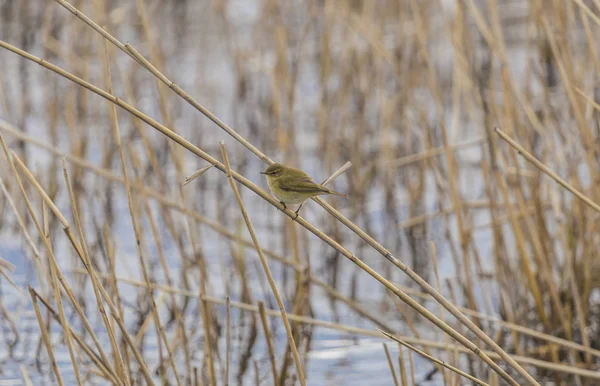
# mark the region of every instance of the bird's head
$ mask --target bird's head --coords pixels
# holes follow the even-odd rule
[[[280,176],[284,171],[284,166],[278,163],[274,163],[267,168],[265,172],[261,172],[261,174],[267,175],[268,177],[272,177],[276,178]]]

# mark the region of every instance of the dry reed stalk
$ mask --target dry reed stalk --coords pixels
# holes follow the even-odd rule
[[[108,279],[112,288],[114,302],[120,317],[124,319],[124,307],[121,298],[116,277],[116,255],[113,244],[109,235],[109,227],[106,222],[103,231],[103,236],[105,243],[106,252],[108,256],[108,260],[109,272],[110,274]],[[121,345],[125,363],[126,364],[130,379],[133,377],[128,347],[123,338],[121,340]],[[117,330],[116,322],[113,318],[113,329]],[[62,167],[66,170],[64,162]]]
[[[59,314],[53,309],[49,302],[42,297],[39,293],[32,289],[37,299],[41,301],[52,316],[64,329],[68,329],[78,345],[88,357],[96,366],[101,374],[107,379],[118,385],[123,383],[114,378],[116,374],[108,362],[106,362],[97,354],[93,350],[90,346],[86,344],[84,340],[76,333],[68,322],[67,320],[66,325],[62,325]]]
[[[273,344],[273,340],[271,332],[269,327],[266,313],[265,309],[264,302],[260,301],[258,303],[258,308],[265,338],[267,345],[269,357],[273,379],[273,385],[277,384],[279,379],[278,374],[275,358],[275,350]]]
[[[417,275],[404,265],[404,271],[427,292],[429,293],[458,319],[463,324],[473,332],[503,358],[512,367],[520,374],[526,378],[529,382],[535,385],[539,385],[524,369],[511,359],[509,355],[495,342],[486,335],[481,329],[468,319],[454,306],[445,299],[442,295],[437,292],[419,276]],[[421,32],[417,33],[417,37],[421,39],[421,43],[425,56],[426,54],[426,45],[423,39],[423,34],[422,29],[416,28]],[[457,216],[461,218],[458,203],[458,198],[453,194],[454,207],[457,211]],[[437,107],[441,112],[441,103],[438,92],[434,92]],[[464,236],[464,229],[460,227],[460,219],[459,221],[459,232],[463,246],[465,241]],[[413,0],[411,3],[414,15],[419,19],[419,13]],[[446,152],[449,159],[449,168],[453,167],[452,162],[453,158],[451,152],[447,150]],[[431,81],[436,77],[430,72],[434,69],[429,65]],[[436,83],[432,81],[431,84],[432,88],[436,89]],[[454,173],[450,172],[450,180],[454,182],[453,174]],[[465,251],[464,256],[468,262],[468,252]],[[444,144],[446,149],[448,145],[446,140]],[[417,24],[421,24],[417,19]],[[469,272],[466,268],[464,272]],[[465,279],[469,280],[469,276]]]
[[[452,205],[455,215],[462,254],[462,264],[464,279],[466,286],[466,295],[469,302],[469,308],[476,310],[476,305],[473,290],[473,286],[469,253],[467,246],[468,239],[463,218],[461,200],[457,185],[457,175],[454,154],[450,148],[448,138],[446,126],[442,119],[441,124],[441,134],[446,162],[449,186]],[[443,107],[436,73],[431,61],[426,42],[427,42],[426,32],[417,4],[415,0],[410,0],[411,11],[415,20],[416,36],[421,49],[420,52],[425,62],[428,73],[430,91],[432,92],[436,111],[439,117],[443,117]],[[524,376],[533,379],[522,369],[515,369]]]
[[[411,380],[411,384],[412,386],[416,386],[417,384],[415,378],[415,369],[414,362],[411,349],[408,352],[410,370]]]
[[[210,308],[207,304],[201,301],[200,308],[204,330],[206,337],[206,354],[209,372],[211,376],[211,385],[216,385],[216,373],[214,366],[213,351],[214,353],[211,330],[212,319],[212,312]],[[207,285],[209,278],[207,275],[203,255],[197,248],[198,243],[195,236],[197,232],[191,225],[187,217],[184,220],[188,238],[190,239],[192,248],[199,261],[199,269],[201,278],[200,295],[201,298],[207,291]],[[157,80],[157,84],[159,95],[159,102],[161,113],[167,123],[172,127],[172,125],[167,111],[165,90]],[[176,167],[179,180],[183,178],[182,164],[179,149],[173,144],[168,142],[169,149]],[[187,201],[181,186],[179,186],[178,193],[185,209]],[[143,20],[145,20],[143,3],[140,1],[136,4]],[[173,231],[173,226],[171,221],[167,221],[168,227],[175,239],[177,233]],[[148,153],[152,153],[149,143],[144,143],[148,148]],[[144,21],[144,28],[147,32],[147,21]],[[187,342],[183,340],[185,350],[187,351]],[[162,169],[155,163],[155,170]],[[161,178],[166,182],[165,176],[161,174]],[[138,127],[138,131],[142,133],[141,127]],[[188,261],[183,258],[184,264]]]
[[[547,341],[569,349],[573,349],[584,352],[587,355],[593,355],[600,358],[600,350],[596,350],[577,343],[572,341],[550,335],[513,323],[502,320],[496,317],[484,314],[464,307],[460,307],[460,310],[466,314],[476,318],[498,324],[500,326],[519,333],[538,339]],[[397,286],[409,294],[425,299],[429,299],[429,295],[404,286]],[[371,321],[378,323],[377,321],[373,320]],[[316,284],[320,284],[318,281]]]
[[[0,105],[2,108],[3,112],[7,112],[7,118],[11,120],[12,122],[11,109],[7,106],[9,106],[8,101],[8,96],[5,90],[4,83],[5,82],[0,82]]]
[[[182,347],[182,350],[186,350],[187,344],[187,333],[181,331],[181,323],[184,317],[183,313],[179,313],[172,322],[180,328],[177,329],[175,338],[170,341],[171,350],[174,352]],[[156,374],[162,374],[166,372],[165,369],[171,364],[164,364],[169,360],[168,356],[165,360],[162,356],[162,352],[159,345],[159,357],[161,360],[153,369],[151,373]],[[189,335],[195,335],[199,326],[195,326],[189,331]],[[156,305],[160,306],[164,298],[161,294],[157,300]],[[144,323],[149,323],[152,319],[151,313],[146,316]],[[140,341],[146,337],[138,332],[136,339],[139,337]],[[198,294],[196,293],[190,297],[198,298]],[[184,355],[189,355],[189,353],[184,353]],[[158,343],[162,344],[162,340]],[[187,361],[190,358],[186,358]]]
[[[308,279],[310,282],[322,288],[331,296],[347,305],[350,309],[354,310],[357,314],[369,320],[379,326],[379,327],[387,329],[388,331],[392,331],[393,329],[389,327],[389,323],[385,322],[379,317],[368,310],[356,302],[344,295],[340,292],[321,280],[312,276],[311,275]]]
[[[505,245],[505,240],[503,230],[498,221],[497,207],[498,203],[495,194],[496,188],[494,183],[495,179],[492,174],[497,167],[497,158],[501,153],[494,151],[496,147],[491,134],[488,134],[490,143],[489,150],[490,165],[482,159],[481,164],[482,177],[485,182],[485,193],[490,203],[490,212],[493,240],[493,255],[495,268],[495,278],[497,283],[503,288],[508,284],[510,275],[506,273],[510,267],[510,263],[502,249]]]
[[[252,242],[235,236],[225,228],[195,211],[187,208],[179,202],[166,198],[164,194],[152,188],[143,186],[142,184],[131,182],[131,188],[148,196],[156,200],[167,207],[174,209],[206,225],[215,231],[222,234],[227,237],[242,243],[246,246],[252,247]],[[13,136],[36,146],[41,147],[55,155],[60,157],[64,157],[71,162],[78,166],[88,170],[111,181],[118,182],[124,184],[123,178],[115,174],[108,169],[100,168],[79,157],[64,153],[54,147],[20,132],[4,122],[0,122],[0,129]],[[424,222],[437,216],[449,213],[448,211],[438,211],[401,221],[398,225],[399,229],[407,228]],[[264,250],[265,254],[279,260],[280,256],[270,251]],[[468,228],[468,232],[474,229],[482,229],[490,226],[490,224],[484,224],[474,228]],[[502,222],[508,221],[508,215],[500,220]],[[521,211],[516,214],[521,217]],[[529,211],[533,211],[532,207]]]
[[[230,359],[231,341],[230,310],[230,298],[228,295],[226,298],[226,357],[225,374],[224,381],[224,385],[227,386],[229,385],[229,377]]]
[[[240,195],[232,175],[225,145],[221,142],[221,150],[226,173],[245,222],[254,244],[256,250],[259,256],[261,264],[278,305],[287,335],[295,363],[298,377],[301,385],[306,386],[306,381],[304,378],[304,373],[292,332],[290,324],[288,320],[286,310],[278,289],[267,262],[266,258],[263,253],[255,233],[253,226],[244,206]]]
[[[128,333],[124,324],[105,289],[99,281],[97,274],[92,266],[88,256],[75,237],[68,222],[45,191],[39,184],[33,175],[13,151],[13,157],[17,165],[40,194],[43,199],[54,214],[59,219],[63,226],[63,230],[86,268],[89,275],[90,275],[94,291],[97,297],[97,303],[102,316],[107,316],[102,299],[106,302],[124,337],[132,350],[141,369],[145,379],[150,385],[154,384],[141,355],[137,349]],[[106,317],[105,325],[110,338],[112,335],[111,344],[116,345],[114,338],[114,332],[112,332],[112,326]],[[70,291],[61,275],[59,278],[68,295]],[[76,308],[79,306],[71,292],[70,297],[73,304]],[[119,354],[118,346],[115,346],[115,354]],[[12,162],[10,162],[16,176],[16,170]],[[124,373],[124,367],[117,371]],[[119,361],[120,355],[118,355],[116,360]],[[117,377],[118,380],[125,381],[125,380]],[[22,190],[25,199],[24,188]],[[52,264],[56,264],[54,258]]]
[[[583,23],[585,33],[588,46],[588,50],[591,55],[591,62],[596,66],[596,71],[600,70],[599,58],[598,54],[597,49],[593,43],[595,39],[593,37],[588,18],[589,15],[580,7],[580,16]],[[577,87],[575,90],[578,91]]]
[[[395,386],[400,386],[393,362],[386,343],[382,343],[385,353],[387,360]]]
[[[237,180],[255,192],[262,198],[278,208],[295,221],[323,240],[368,273],[385,286],[435,324],[474,352],[491,367],[500,372],[504,379],[509,380],[509,375],[496,364],[474,344],[449,326],[441,321],[423,307],[395,287],[376,272],[339,244],[292,211],[284,207],[267,193],[247,179],[236,172],[232,171],[232,176]],[[220,171],[224,172],[224,165],[180,136],[128,104],[108,93],[88,83],[58,67],[48,63],[26,52],[4,42],[0,40],[0,45],[57,73],[77,83],[121,107],[155,128],[192,152],[215,166]],[[481,339],[492,346],[495,350],[500,351],[499,355],[513,367],[521,368],[518,363],[513,360],[494,342],[453,305],[444,298],[419,276],[389,253],[388,257],[398,266],[429,293]]]
[[[593,136],[589,128],[581,111],[582,107],[575,96],[574,88],[577,81],[574,73],[573,64],[568,55],[560,56],[558,44],[561,44],[554,38],[554,34],[550,33],[550,27],[547,19],[542,12],[540,15],[543,30],[546,34],[552,52],[555,58],[555,62],[565,89],[570,106],[581,135],[581,137],[584,147],[588,144],[594,143]],[[596,152],[592,147],[591,151],[585,151],[585,158],[588,168],[588,172],[592,181],[597,181],[597,175]],[[592,190],[593,198],[597,200],[599,196]]]
[[[566,189],[572,193],[578,198],[593,209],[600,213],[600,206],[578,190],[573,187],[542,163],[534,157],[515,141],[511,138],[499,128],[495,127],[496,133],[528,161],[534,165],[537,168],[550,177]]]
[[[171,277],[170,269],[168,265],[166,256],[165,256],[163,247],[158,227],[155,220],[148,202],[147,197],[143,196],[143,205],[145,214],[149,224],[152,236],[156,249],[158,256],[159,263],[161,267],[164,277],[165,282],[170,285],[173,281]],[[171,304],[175,307],[175,301],[174,297],[171,297]]]
[[[499,186],[504,201],[507,205],[508,210],[514,235],[521,260],[521,266],[526,276],[528,285],[535,302],[537,311],[541,321],[547,327],[549,327],[549,322],[546,316],[543,304],[543,300],[538,285],[537,280],[530,265],[527,249],[525,243],[525,239],[523,235],[522,230],[513,211],[511,206],[509,205],[510,199],[504,178],[499,170],[495,174],[497,186]]]
[[[444,367],[466,378],[477,384],[484,386],[489,386],[488,384],[455,367],[448,364],[434,357],[398,338],[394,336],[383,331],[379,330],[382,335],[391,340],[395,341],[401,345],[406,347],[411,350],[439,365]]]
[[[434,242],[430,242],[430,254],[433,268],[434,272],[434,276],[437,289],[441,293],[442,289],[440,278],[437,260],[437,250],[436,246]],[[446,346],[446,351],[445,351],[447,358],[451,358],[450,352],[448,348],[449,345],[448,336],[444,334],[444,342]],[[446,376],[447,374],[440,366],[439,369],[443,375],[444,381],[446,384],[449,382]],[[440,318],[445,321],[445,315],[443,307],[440,306]]]
[[[156,200],[165,206],[178,211],[206,225],[213,230],[248,247],[252,247],[252,242],[249,240],[241,239],[222,226],[192,210],[187,208],[179,202],[166,198],[164,194],[153,189],[140,184],[131,182],[131,188],[144,194]],[[100,168],[78,157],[62,152],[54,147],[20,132],[6,123],[0,121],[0,129],[13,136],[27,142],[45,149],[57,156],[64,157],[71,162],[80,167],[87,169],[96,174],[115,182],[124,183],[123,178],[116,175],[108,169]],[[449,211],[440,211],[418,216],[402,221],[398,224],[399,229],[406,228],[422,223],[436,216],[449,213]],[[271,251],[263,250],[266,255],[287,264],[295,264],[286,261],[280,256]],[[469,232],[475,229],[482,229],[490,226],[493,224],[483,224],[475,227],[466,228]],[[526,212],[520,211],[515,214],[520,217],[524,215],[523,213],[533,213],[536,208],[531,208]],[[507,216],[500,217],[496,223],[502,223],[511,219]]]
[[[568,268],[567,269],[567,274],[569,277],[569,284],[575,308],[575,312],[577,319],[582,344],[586,347],[590,348],[590,342],[587,331],[586,324],[586,318],[584,314],[582,303],[583,303],[580,294],[576,281],[576,277],[571,264],[567,264]],[[585,360],[588,365],[592,365],[591,357],[589,353],[585,353]],[[573,362],[577,361],[574,358]]]
[[[253,362],[255,378],[255,385],[260,386],[261,382],[260,381],[260,375],[258,363],[255,359]]]
[[[42,337],[44,343],[50,360],[51,366],[55,375],[57,382],[59,386],[63,386],[64,384],[56,361],[51,340],[43,320],[36,297],[31,287],[29,287],[30,296],[33,304],[36,316],[38,322]]]
[[[99,169],[92,165],[78,158],[62,153],[53,147],[49,146],[42,142],[28,136],[22,134],[16,131],[9,126],[0,122],[0,129],[4,129],[8,133],[36,145],[41,146],[46,149],[57,155],[63,155],[72,162],[81,167],[88,168],[92,171],[113,181],[123,182],[122,178],[114,176],[110,171],[103,169]],[[132,186],[137,190],[141,190],[146,194],[158,200],[163,204],[190,215],[195,219],[201,221],[209,221],[205,223],[214,230],[247,246],[253,247],[251,241],[246,241],[241,239],[217,224],[201,216],[197,216],[176,202],[165,199],[163,195],[149,188],[145,188],[138,184]],[[583,350],[576,343],[549,336],[527,328],[502,321],[468,309],[461,307],[460,310],[468,315],[475,316],[496,322],[508,328],[512,329],[516,328],[521,332],[535,337],[541,339],[554,339],[553,342],[561,345],[568,345],[578,350]],[[262,250],[266,255],[293,267],[298,270],[302,268],[278,255],[273,252],[266,250]],[[427,298],[425,293],[418,292],[406,287],[399,287],[411,294],[422,297]],[[331,294],[338,292],[327,286],[325,289]],[[510,216],[506,215],[501,221],[508,221]],[[326,283],[319,281],[314,282],[322,286]],[[597,357],[600,353],[596,352],[591,353]],[[515,214],[521,216],[522,210]],[[310,280],[316,280],[314,277]]]
[[[580,7],[582,11],[586,13],[596,24],[600,25],[600,18],[593,13],[594,12],[590,10],[588,6],[580,0],[571,0],[575,3]],[[596,7],[598,7],[598,3],[596,1]]]
[[[17,208],[1,177],[0,178],[0,187],[6,200],[11,208],[19,226],[33,254],[33,258],[31,258],[38,282],[42,288],[44,292],[46,292],[49,284],[49,278],[50,276],[43,262],[39,251],[35,245]]]
[[[154,322],[154,318],[151,312],[145,316],[145,317],[142,323],[138,325],[136,333],[134,338],[134,342],[141,347],[144,338],[150,325],[150,324]],[[164,301],[165,297],[169,294],[162,292],[158,297],[155,302],[156,306],[160,307]],[[162,342],[157,342],[157,346],[161,347]],[[173,295],[172,293],[169,295]]]
[[[497,386],[499,385],[499,381],[497,375],[491,372],[488,378],[489,379],[488,381],[491,386]]]
[[[99,310],[108,333],[111,344],[114,359],[117,365],[117,370],[124,385],[129,385],[130,383],[118,344],[116,340],[116,334],[105,310],[100,291],[94,288],[95,293]],[[71,184],[65,162],[63,160],[63,173],[68,192],[74,220],[80,240],[81,250],[85,256],[85,260],[91,263],[89,252],[87,248],[87,243],[85,239],[82,225],[77,207],[76,200]],[[98,279],[96,277],[96,286],[100,286]],[[26,166],[19,164],[18,160],[18,164],[24,168]]]
[[[309,291],[308,283],[305,279],[305,272],[301,271],[296,271],[295,276],[295,283],[293,295],[293,303],[291,313],[298,315],[301,315],[305,313],[307,302],[309,295],[308,289]],[[279,385],[284,386],[287,378],[288,369],[291,364],[289,358],[291,352],[293,355],[293,347],[287,343],[283,356],[284,359],[279,374]],[[290,325],[293,338],[295,342],[299,342],[302,337],[302,326],[298,323],[291,322]],[[290,227],[291,233],[291,247],[292,249],[296,248],[296,261],[299,261],[297,241],[297,237],[294,231],[294,225],[292,222]],[[308,335],[304,342],[311,338]]]
[[[142,241],[138,220],[135,213],[134,203],[132,198],[128,171],[124,154],[122,148],[120,136],[120,131],[115,104],[109,103],[109,109],[112,127],[112,131],[120,159],[127,194],[129,211],[134,231],[140,265],[145,280],[148,285],[147,290],[147,296],[150,302],[155,327],[158,335],[165,345],[168,355],[168,359],[173,371],[178,386],[182,386],[178,370],[173,357],[173,353],[170,347],[165,331],[158,314],[157,306],[150,287],[150,279],[141,245]],[[105,80],[108,92],[112,93],[112,85],[110,67],[110,56],[106,40],[103,40],[104,44],[104,62]]]
[[[160,52],[160,48],[154,43],[156,43],[152,36],[152,32],[150,29],[150,23],[147,17],[144,4],[142,0],[136,0],[136,6],[137,12],[140,17],[145,37],[148,44],[152,61],[157,64],[156,68],[160,69],[164,68],[163,56]],[[173,127],[173,123],[168,112],[166,90],[157,78],[156,81],[159,100],[159,106],[161,117],[168,127]],[[181,169],[181,163],[178,152],[178,149],[173,146],[169,147],[175,166],[179,172]]]
[[[407,374],[405,365],[404,360],[403,350],[401,345],[399,345],[399,352],[398,356],[400,372],[401,376],[402,385],[404,386],[408,386]]]
[[[0,258],[0,275],[6,279],[10,285],[14,287],[14,288],[18,293],[19,295],[23,295],[22,291],[19,287],[14,281],[9,274],[11,271],[11,269],[7,269],[8,272],[5,271],[5,268],[1,267],[3,263],[4,264],[11,266],[8,262],[5,261]]]
[[[163,250],[163,248],[159,233],[158,228],[154,220],[154,216],[151,212],[147,197],[143,197],[142,201],[148,222],[149,222],[153,238],[159,258],[159,263],[162,269],[167,283],[172,283],[170,272]],[[176,315],[175,317],[179,324],[180,331],[185,331],[183,324],[183,318],[181,317],[181,311],[176,303],[175,298],[172,293],[170,299],[171,303],[171,307]],[[191,371],[191,365],[189,360],[187,339],[182,339],[184,353],[186,357],[186,369],[189,375]],[[134,157],[135,152],[132,148],[129,152],[132,156],[133,167],[137,170],[141,170],[142,168],[137,157]],[[172,225],[171,221],[167,221],[167,226],[171,231],[174,236],[177,233],[172,230]],[[165,372],[161,371],[161,377]],[[139,180],[137,184],[142,184]]]
[[[503,225],[505,223],[510,221],[510,217],[507,213],[506,215],[495,215],[493,219],[487,222],[473,226],[467,228],[467,231],[478,231],[485,230],[489,228],[493,228],[497,226]],[[515,211],[513,210],[516,217],[518,219],[529,217],[538,213],[538,208],[529,206],[524,209],[526,210],[519,210]],[[498,203],[493,207],[498,208],[500,203]],[[550,209],[548,204],[545,209]]]
[[[25,385],[26,386],[33,386],[33,384],[28,374],[27,370],[24,365],[20,365],[19,368],[19,372],[20,370],[22,377],[23,375],[23,381]]]
[[[379,243],[365,232],[320,198],[316,197],[314,200],[331,214],[374,248],[393,264],[404,272],[446,308],[462,323],[493,349],[513,368],[533,384],[537,385],[536,381],[523,369],[498,345],[491,339],[478,327],[461,313],[458,309],[439,294],[418,275],[395,257]],[[128,44],[124,45],[115,38],[70,4],[63,0],[55,0],[124,52],[131,56],[176,93],[260,158],[268,164],[273,163],[270,159],[236,132],[203,107],[167,78]],[[118,105],[157,129],[178,143],[223,171],[222,165],[205,153],[201,155],[194,146],[175,133],[146,116],[138,115],[139,112],[117,98],[93,86],[54,66],[42,61],[34,56],[0,41],[0,45],[26,58],[34,61],[81,85],[100,95]],[[248,181],[234,173],[234,177],[240,182],[249,187],[245,182]]]
[[[149,21],[147,17],[143,1],[136,1],[137,9],[141,19],[146,38],[149,43],[152,60],[157,64],[158,70],[164,68],[163,59],[159,47],[157,47],[151,33]],[[195,256],[199,256],[200,264],[199,263],[202,282],[202,293],[207,292],[206,284],[209,278],[206,274],[205,263],[202,254],[198,253],[196,246],[197,243],[195,235],[197,232],[193,230],[186,217],[185,223]],[[159,107],[164,121],[168,127],[173,127],[173,123],[168,113],[166,87],[160,83],[160,79],[156,78],[156,83],[159,96]],[[181,154],[181,149],[169,140],[168,144],[179,179],[183,179],[183,170]],[[188,201],[185,196],[181,185],[178,190],[182,202],[187,203]],[[214,373],[214,366],[212,363],[212,346],[209,348],[210,359],[209,368],[212,373]],[[207,308],[206,313],[207,324],[212,322],[211,308]],[[210,337],[210,331],[207,330],[208,341],[211,346]]]
[[[470,140],[463,141],[453,145],[448,145],[447,149],[443,146],[428,149],[421,152],[404,156],[397,159],[385,162],[394,167],[399,167],[409,165],[416,162],[424,161],[437,156],[444,155],[447,150],[453,151],[462,150],[480,145],[484,145],[485,138],[478,138]]]
[[[61,324],[66,325],[66,317],[62,300],[61,291],[61,286],[58,280],[57,269],[59,269],[52,264],[50,264],[50,275],[53,291],[54,298],[58,309],[61,322]],[[72,343],[72,337],[68,328],[63,329],[66,344],[75,374],[77,383],[79,386],[83,385],[79,368]],[[33,289],[30,287],[30,291],[33,296]]]
[[[61,58],[66,62],[69,62],[70,66],[72,66],[75,72],[82,74],[86,73],[86,69],[88,68],[88,62],[75,53],[72,52],[63,47],[61,42],[55,38],[48,34],[45,34],[44,40],[42,44],[44,49],[46,50],[46,55],[51,53]],[[48,14],[52,14],[50,11]]]
[[[10,263],[6,260],[0,257],[0,269],[4,269],[8,271],[9,272],[15,272],[13,271],[17,268],[12,264]],[[2,186],[4,186],[3,183]],[[1,179],[0,182],[1,184]]]
[[[509,62],[505,50],[502,36],[494,36],[493,33],[502,34],[498,24],[497,8],[493,6],[492,13],[496,19],[496,23],[494,31],[490,31],[484,20],[483,16],[475,4],[473,0],[468,0],[467,3],[468,8],[481,34],[493,53],[502,63],[502,74],[507,80],[508,91],[513,94],[517,102],[524,112],[530,123],[536,131],[541,135],[544,131],[544,127],[535,113],[528,99],[526,99],[516,86],[516,83],[508,70],[509,68]]]
[[[527,328],[502,321],[496,318],[492,317],[463,308],[463,312],[498,324],[505,327],[536,338],[547,340],[556,344],[564,346],[568,348],[573,348],[597,356],[600,354],[597,350],[589,349],[576,343],[535,331]],[[404,288],[410,293],[427,299],[427,295],[410,289],[411,288]],[[174,291],[167,286],[159,286],[153,283],[153,288],[162,288],[163,290]],[[136,285],[141,285],[141,283],[135,284],[135,281],[130,281],[129,279],[128,283]]]
[[[21,333],[18,329],[16,319],[17,321],[20,319],[20,315],[9,311],[3,301],[0,300],[0,315],[6,322],[8,328],[13,335],[13,340],[8,342],[9,354],[10,355],[16,344],[21,338]],[[18,300],[25,300],[26,296],[19,288],[18,291]],[[38,340],[38,343],[41,344],[41,341]]]
[[[209,165],[201,168],[195,172],[191,174],[192,175],[186,177],[184,181],[182,182],[182,186],[184,186],[188,184],[198,177],[205,173],[208,169],[209,169],[214,165]]]
[[[566,213],[566,212],[565,211],[565,213]],[[47,232],[46,231],[46,233],[47,233]],[[518,319],[518,318],[517,317],[517,319]]]
[[[569,330],[562,305],[559,298],[559,293],[555,283],[552,277],[552,273],[541,243],[541,237],[536,228],[532,220],[529,216],[524,216],[525,223],[527,227],[533,247],[538,265],[544,280],[550,291],[551,300],[553,305],[556,309],[556,311],[565,331]],[[518,191],[516,194],[520,212],[523,211],[525,207],[525,200],[521,191]]]
[[[382,335],[376,330],[372,330],[340,324],[298,315],[288,314],[289,319],[297,322],[345,332],[351,334],[358,334],[366,336],[377,337]],[[556,363],[548,362],[527,357],[521,356],[514,356],[522,365],[531,365],[539,368],[544,369],[562,372],[568,374],[575,374],[594,379],[600,379],[600,374],[594,371],[588,370],[582,370],[572,366],[567,366]],[[443,343],[436,341],[429,341],[411,336],[402,336],[396,335],[404,341],[412,344],[421,345],[443,351],[448,349],[455,350],[462,354],[467,353],[472,353],[466,348],[457,345],[451,344],[447,346]],[[174,288],[154,283],[153,288],[185,296],[193,297],[197,297],[197,293],[192,291]],[[231,306],[255,313],[259,312],[258,306],[241,302],[231,301]],[[226,305],[226,300],[204,295],[203,300],[215,304]],[[123,278],[118,278],[118,281],[137,286],[145,286],[144,282]],[[272,316],[280,316],[280,310],[265,309],[266,314]],[[495,359],[500,359],[499,355],[489,351],[485,351],[489,356]]]
[[[45,277],[53,290],[53,294],[59,310],[60,320],[62,325],[66,325],[66,318],[64,311],[59,282],[67,293],[72,303],[75,307],[81,316],[83,312],[77,303],[76,299],[65,280],[56,261],[50,241],[49,237],[45,237],[48,233],[43,230],[36,216],[11,157],[3,137],[0,134],[0,143],[22,195],[28,210],[48,253],[50,264],[50,275]],[[75,372],[79,375],[77,378],[79,384],[81,384],[81,379],[71,343],[71,337],[69,329],[64,329],[65,339]],[[103,353],[97,337],[93,333],[91,327],[84,317],[84,324],[94,339],[100,352]],[[19,165],[20,159],[13,153],[15,159]],[[108,361],[105,356],[103,358],[107,363]],[[30,287],[30,294],[34,290]]]

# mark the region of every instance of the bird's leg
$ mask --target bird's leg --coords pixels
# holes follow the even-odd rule
[[[287,208],[286,204],[282,201],[280,201],[280,204],[282,204],[284,208],[283,210],[284,212]]]
[[[295,212],[296,216],[294,219],[295,221],[299,215],[299,212],[303,205],[303,203],[302,203]]]

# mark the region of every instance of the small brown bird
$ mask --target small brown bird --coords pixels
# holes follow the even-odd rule
[[[301,170],[283,165],[278,163],[274,163],[267,168],[265,172],[260,172],[266,176],[269,187],[274,196],[283,204],[301,204],[308,199],[320,195],[325,195],[330,194],[345,197],[347,196],[316,183],[304,172]],[[296,212],[296,215],[300,209],[300,206]]]

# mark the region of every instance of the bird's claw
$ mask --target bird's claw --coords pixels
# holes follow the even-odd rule
[[[301,209],[302,205],[300,205],[300,207],[295,211],[294,212],[296,216],[291,220],[295,221],[299,216],[299,210]],[[280,204],[284,205],[283,206],[283,210],[284,212],[288,209],[285,203],[281,201],[280,200]]]

